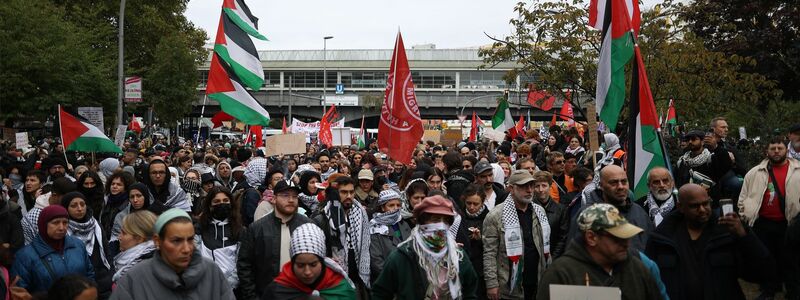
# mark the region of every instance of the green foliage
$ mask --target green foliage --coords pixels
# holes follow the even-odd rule
[[[165,124],[174,124],[190,112],[192,108],[191,104],[197,97],[198,93],[196,89],[197,80],[195,59],[188,51],[180,51],[186,44],[186,37],[174,34],[162,38],[159,44],[155,47],[154,52],[160,54],[153,57],[154,62],[146,74],[151,80],[143,82],[143,98],[154,107],[154,111],[158,113],[158,119]],[[161,80],[152,80],[157,78]]]
[[[668,0],[653,8],[642,12],[642,27],[638,40],[648,73],[651,87],[659,114],[665,114],[669,99],[674,99],[679,122],[704,127],[712,117],[727,116],[731,127],[746,126],[750,132],[764,129],[763,120],[767,117],[793,119],[787,113],[792,110],[774,111],[779,115],[768,115],[753,109],[758,103],[765,102],[769,103],[780,98],[781,92],[776,87],[776,83],[761,75],[743,71],[756,63],[752,59],[708,50],[701,39],[694,35],[680,17],[687,8]],[[491,48],[481,50],[479,54],[484,58],[486,68],[502,62],[516,62],[518,67],[508,73],[507,80],[511,81],[518,74],[536,75],[537,89],[545,89],[556,95],[562,94],[563,88],[575,88],[583,95],[595,96],[596,90],[597,62],[601,32],[588,28],[588,3],[568,0],[559,0],[554,2],[519,3],[515,8],[520,17],[509,21],[515,30],[513,35],[500,38],[491,37],[495,42]],[[626,122],[627,114],[624,110],[621,121]]]
[[[9,0],[0,5],[0,38],[3,42],[0,52],[0,119],[17,118],[43,119],[54,112],[56,102],[69,106],[101,106],[110,107],[113,103],[115,87],[114,83],[104,79],[112,75],[112,66],[107,64],[100,53],[88,47],[88,42],[94,38],[91,34],[64,20],[65,12],[45,0]]]

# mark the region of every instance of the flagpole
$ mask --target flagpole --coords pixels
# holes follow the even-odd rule
[[[65,167],[69,168],[70,166],[69,161],[66,154],[67,150],[67,148],[64,142],[63,130],[62,121],[61,115],[62,109],[60,104],[58,104],[58,113],[59,119],[58,117],[59,123],[59,131],[61,139],[61,143],[64,149],[63,153],[67,166]]]
[[[205,106],[207,101],[207,93],[204,97],[203,104],[201,108],[201,112],[200,117],[198,121],[198,130],[196,139],[195,144],[196,146],[199,142],[201,129],[203,115],[204,115]]]

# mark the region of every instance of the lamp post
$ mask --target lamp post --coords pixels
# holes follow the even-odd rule
[[[326,112],[326,103],[327,79],[327,74],[326,63],[327,59],[326,50],[326,44],[328,39],[332,39],[334,37],[332,36],[325,36],[323,39],[323,102],[322,100],[323,108],[323,116]]]
[[[124,24],[125,0],[120,0],[120,7],[118,27],[118,82],[117,125],[124,125],[123,112],[124,83],[124,73],[123,69],[124,53]]]

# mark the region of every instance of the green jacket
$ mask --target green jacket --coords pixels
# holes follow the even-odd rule
[[[635,256],[628,255],[627,259],[615,266],[611,275],[595,262],[580,242],[571,242],[567,248],[566,252],[553,263],[544,273],[539,283],[537,299],[550,299],[549,288],[550,284],[569,285],[586,285],[585,279],[587,273],[589,278],[589,286],[619,287],[622,293],[622,299],[663,299],[656,282],[653,276],[644,264]]]
[[[390,254],[385,263],[382,271],[372,286],[372,298],[376,300],[387,299],[425,299],[425,294],[428,288],[428,282],[425,274],[418,262],[418,256],[410,246],[410,242],[401,245]],[[463,256],[459,265],[459,277],[461,281],[462,293],[461,300],[478,299],[476,294],[478,282],[478,277],[467,255],[463,250],[459,250]]]

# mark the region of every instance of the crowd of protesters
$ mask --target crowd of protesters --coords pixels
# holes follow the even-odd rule
[[[788,134],[764,139],[765,151],[760,162],[749,162],[729,135],[725,118],[714,118],[708,128],[681,133],[681,155],[674,166],[648,169],[647,195],[635,200],[627,173],[625,142],[613,133],[600,134],[600,145],[593,147],[573,128],[554,127],[498,142],[462,142],[452,146],[420,141],[409,165],[382,154],[373,140],[362,148],[352,146],[330,147],[308,144],[305,154],[270,156],[239,141],[207,141],[198,145],[157,140],[126,141],[122,155],[67,152],[57,139],[39,140],[34,149],[24,153],[8,142],[2,143],[0,211],[0,299],[345,299],[550,299],[551,284],[618,287],[624,299],[745,299],[740,280],[759,284],[759,299],[771,299],[781,292],[786,299],[800,299],[800,282],[797,253],[800,246],[800,124],[789,128]]]

